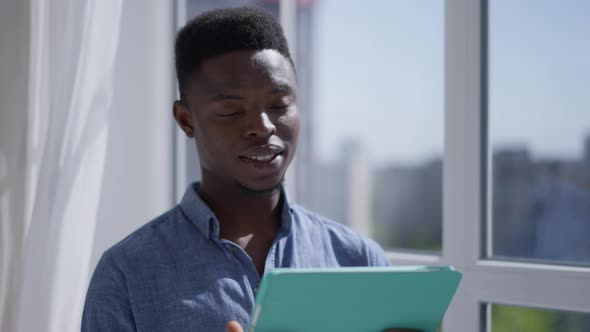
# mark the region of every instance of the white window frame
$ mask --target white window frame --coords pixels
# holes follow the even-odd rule
[[[443,248],[442,263],[455,265],[463,274],[463,281],[443,324],[443,331],[490,331],[491,315],[490,306],[483,306],[488,303],[513,305],[590,313],[590,268],[569,266],[502,261],[486,258],[486,253],[491,252],[490,210],[486,211],[491,202],[490,173],[490,162],[487,138],[487,34],[488,9],[487,0],[445,0],[445,145],[443,180]]]
[[[183,196],[186,189],[187,177],[187,153],[187,140],[183,131],[177,126],[176,122],[174,122],[173,141],[173,164],[173,179],[173,190],[175,202],[179,202]],[[187,20],[186,0],[174,0],[174,31],[177,31],[183,27]],[[178,84],[175,73],[173,84],[174,88],[174,98],[179,99]]]
[[[590,268],[571,266],[501,261],[486,258],[486,253],[491,251],[490,226],[491,215],[485,208],[490,206],[489,167],[487,132],[487,39],[487,0],[445,0],[445,76],[444,127],[442,251],[441,256],[394,252],[387,253],[396,265],[453,265],[463,273],[463,279],[443,323],[443,331],[467,332],[480,331],[490,331],[491,316],[490,303],[590,313]],[[296,16],[296,0],[280,0],[280,19],[291,47],[295,48]],[[177,195],[181,195],[186,182],[185,157],[181,151],[186,151],[181,132],[177,131],[176,148],[176,173]],[[186,19],[185,0],[176,0],[177,22],[184,23]],[[296,181],[293,171],[287,180]]]

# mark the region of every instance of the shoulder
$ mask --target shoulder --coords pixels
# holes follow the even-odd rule
[[[382,248],[372,239],[358,232],[343,224],[325,217],[315,212],[309,210],[297,204],[292,204],[294,220],[303,231],[309,236],[313,237],[317,241],[328,241],[335,253],[352,258],[356,262],[351,265],[376,266],[389,265],[389,261],[386,256]]]
[[[137,288],[138,278],[145,275],[144,271],[149,270],[150,262],[157,262],[162,241],[181,219],[178,209],[174,208],[145,224],[105,251],[100,258],[93,272],[86,294],[82,320],[82,331],[97,330],[135,330],[135,326],[130,296],[132,285]]]
[[[124,300],[131,284],[142,284],[140,279],[150,277],[154,274],[169,270],[173,261],[170,256],[172,252],[178,252],[177,248],[183,247],[183,241],[188,241],[188,237],[196,231],[192,225],[182,213],[179,208],[175,207],[140,227],[105,251],[98,261],[91,278],[86,299],[103,299],[114,294]]]
[[[153,240],[164,235],[172,230],[172,224],[177,223],[182,218],[180,210],[176,208],[173,208],[135,230],[106,251],[105,254],[116,257],[124,253],[132,254],[136,251],[139,250],[143,251],[153,245]]]
[[[178,246],[183,241],[188,241],[188,236],[196,231],[196,230],[177,206],[171,209],[140,227],[112,246],[104,252],[97,266],[97,269],[109,267],[124,271],[131,270],[138,268],[142,265],[157,263],[158,261],[167,260],[170,249]]]
[[[309,210],[297,204],[292,204],[293,212],[296,217],[296,221],[300,223],[302,227],[311,230],[325,232],[335,241],[357,247],[372,241],[368,238],[353,230],[347,226]]]

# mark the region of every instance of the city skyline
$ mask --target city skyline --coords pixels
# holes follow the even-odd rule
[[[489,255],[533,259],[563,260],[586,263],[590,261],[590,247],[584,235],[590,233],[590,225],[587,221],[590,214],[590,135],[583,140],[586,153],[575,160],[543,159],[535,160],[528,149],[517,146],[500,149],[492,153],[492,182],[489,186],[494,196],[491,201],[494,251]],[[406,166],[393,163],[381,168],[369,167],[366,153],[361,146],[352,142],[347,142],[340,159],[332,163],[319,163],[313,165],[314,182],[312,208],[328,217],[339,221],[375,238],[386,248],[438,251],[442,244],[442,160],[435,158],[416,166]]]

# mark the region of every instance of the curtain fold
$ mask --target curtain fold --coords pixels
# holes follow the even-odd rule
[[[12,303],[18,303],[8,309],[8,314],[17,319],[9,328],[15,331],[79,331],[82,308],[90,271],[90,264],[105,162],[110,110],[112,99],[114,66],[120,31],[122,0],[31,0],[31,42],[29,98],[28,159],[27,168],[28,214],[23,258],[14,262],[13,267],[18,270],[9,284],[21,290]]]

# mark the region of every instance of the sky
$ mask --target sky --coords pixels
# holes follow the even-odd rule
[[[320,160],[328,161],[337,159],[343,141],[350,140],[361,142],[374,165],[384,165],[392,163],[415,164],[441,156],[443,151],[444,53],[444,1],[438,0],[317,0],[314,20],[313,41],[314,94],[312,103],[316,152]],[[491,0],[490,5],[489,87],[490,139],[493,148],[526,146],[535,157],[580,158],[584,137],[590,135],[590,0]]]

